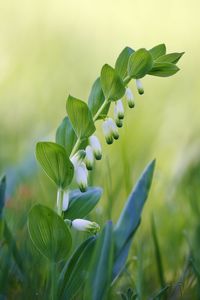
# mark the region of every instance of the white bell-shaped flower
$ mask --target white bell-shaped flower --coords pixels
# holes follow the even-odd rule
[[[140,79],[136,79],[136,84],[139,94],[142,94],[140,95],[144,94],[144,91],[142,83]]]
[[[121,128],[123,125],[123,121],[120,119],[115,119],[115,123],[118,128]]]
[[[92,135],[89,139],[90,144],[93,150],[94,157],[98,160],[100,160],[102,157],[102,152],[101,145],[98,138],[94,135]]]
[[[72,221],[72,227],[77,230],[80,231],[84,231],[89,232],[95,234],[100,230],[100,226],[95,222],[87,221],[89,220],[80,219],[76,219]]]
[[[85,159],[86,166],[88,170],[92,170],[93,169],[94,159],[93,150],[91,146],[89,145],[88,145],[85,150],[86,154]]]
[[[113,134],[112,129],[108,120],[105,120],[102,125],[103,133],[105,137],[107,144],[112,144],[113,142]]]
[[[74,155],[73,156],[71,159],[72,164],[73,163],[75,169],[79,166],[84,159],[86,155],[86,152],[84,150],[80,150]]]
[[[115,119],[123,119],[124,117],[124,109],[123,104],[121,99],[115,102],[114,112],[114,115]]]
[[[129,107],[132,108],[135,106],[133,93],[132,92],[130,88],[126,88],[126,90],[125,94],[128,104]]]
[[[85,192],[87,190],[88,182],[88,173],[85,163],[83,163],[83,162],[79,164],[75,170],[75,175],[76,181],[81,191],[81,192]]]
[[[118,139],[119,137],[118,129],[116,125],[116,124],[112,118],[108,118],[107,123],[108,121],[108,125],[111,129],[112,135],[114,139]]]

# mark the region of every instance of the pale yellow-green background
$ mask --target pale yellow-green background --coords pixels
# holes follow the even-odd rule
[[[64,113],[66,96],[70,93],[83,99],[87,99],[90,87],[105,62],[112,64],[123,47],[128,46],[135,48],[145,47],[149,48],[161,42],[165,42],[169,51],[185,51],[186,53],[180,63],[181,71],[174,77],[169,79],[151,78],[144,78],[145,94],[143,98],[137,97],[138,106],[135,112],[129,112],[129,126],[132,132],[137,130],[139,126],[146,132],[150,131],[152,140],[142,140],[132,141],[133,145],[137,147],[138,143],[143,145],[143,152],[156,143],[156,149],[153,149],[153,155],[165,157],[177,156],[183,149],[183,145],[188,142],[199,128],[199,76],[200,20],[199,16],[200,6],[199,1],[171,1],[88,1],[31,1],[25,0],[13,1],[1,1],[0,18],[0,114],[1,160],[9,162],[14,147],[14,157],[19,158],[31,141],[37,139],[40,134],[46,134],[55,128]],[[6,143],[8,134],[10,138],[10,144]]]
[[[112,199],[118,209],[113,213],[115,218],[122,204],[121,199],[129,193],[135,179],[148,161],[155,157],[157,158],[157,167],[152,196],[145,212],[147,218],[152,210],[160,217],[160,230],[166,236],[172,231],[177,232],[177,239],[181,238],[181,231],[190,218],[187,203],[177,203],[173,195],[172,179],[177,179],[190,158],[200,156],[199,136],[200,128],[200,80],[199,76],[200,62],[200,2],[196,0],[185,1],[177,0],[164,1],[160,0],[144,1],[117,0],[85,1],[5,0],[0,2],[0,162],[1,172],[11,165],[18,163],[23,156],[33,152],[35,142],[52,134],[65,114],[65,101],[69,93],[83,100],[87,100],[91,85],[98,75],[104,63],[114,64],[116,57],[126,45],[136,49],[143,47],[150,48],[162,42],[166,43],[169,52],[186,52],[179,64],[181,71],[169,78],[146,77],[143,81],[145,93],[141,98],[132,84],[136,102],[136,109],[126,111],[125,125],[121,131],[120,141],[108,148],[103,141],[104,161],[98,164],[94,184],[102,184],[107,191],[105,204],[113,190],[120,187],[117,199]],[[108,182],[108,160],[112,177],[112,189]],[[182,225],[175,226],[173,220]],[[161,225],[166,221],[166,226]]]

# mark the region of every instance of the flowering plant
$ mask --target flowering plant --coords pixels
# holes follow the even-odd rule
[[[102,67],[100,76],[95,81],[92,87],[87,104],[81,100],[69,95],[66,104],[67,113],[56,132],[55,142],[38,142],[36,146],[36,158],[47,175],[55,184],[57,188],[57,201],[54,210],[41,204],[34,205],[28,214],[28,228],[31,239],[37,250],[50,261],[52,268],[52,279],[50,295],[51,299],[108,299],[110,287],[120,274],[126,261],[133,238],[140,223],[142,210],[150,189],[155,165],[155,159],[148,164],[132,191],[115,226],[109,220],[101,231],[99,225],[93,220],[85,219],[98,203],[102,194],[102,189],[98,187],[88,187],[88,173],[92,171],[94,166],[94,161],[102,159],[102,148],[96,133],[95,121],[102,122],[102,131],[106,141],[109,145],[119,138],[119,128],[123,127],[125,101],[131,109],[135,106],[133,93],[128,86],[131,80],[135,80],[139,95],[145,93],[140,79],[147,75],[166,77],[173,75],[179,70],[176,64],[184,53],[174,53],[166,54],[166,48],[164,44],[160,44],[149,50],[143,48],[136,51],[128,47],[122,51],[116,61],[114,68],[107,64]],[[91,235],[74,249],[72,245],[72,230],[83,232],[87,232]],[[1,220],[4,201],[5,180],[1,181],[0,216]],[[6,230],[1,226],[1,234],[5,234]],[[112,116],[111,107],[114,103],[114,111]],[[79,189],[72,189],[75,183]]]

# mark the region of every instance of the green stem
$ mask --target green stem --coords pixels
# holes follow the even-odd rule
[[[73,148],[71,153],[70,158],[78,151],[81,141],[80,138],[78,138]]]
[[[62,216],[60,215],[62,215],[62,211],[63,201],[64,192],[60,187],[57,192],[57,209],[58,215]]]
[[[123,81],[125,85],[126,85],[130,82],[131,78],[130,76],[126,76],[124,80]]]
[[[93,118],[94,123],[98,118],[101,113],[109,102],[106,98],[102,105],[97,112]],[[80,138],[78,138],[73,148],[71,153],[70,158],[77,152],[80,146],[81,142]]]
[[[108,98],[107,100],[106,98],[102,105],[97,112],[93,118],[94,123],[98,118],[99,116],[102,112],[106,106],[109,102]]]
[[[94,116],[93,119],[94,123],[96,121],[106,106],[109,102],[108,98],[107,100],[106,98],[105,100]],[[80,138],[78,138],[73,148],[71,153],[70,158],[77,152],[80,146],[81,142]],[[132,78],[128,76],[127,75],[123,81],[125,85],[127,85],[131,79]]]

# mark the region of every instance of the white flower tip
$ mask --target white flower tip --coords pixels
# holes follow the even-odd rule
[[[86,166],[88,170],[92,170],[93,169],[94,159],[93,150],[91,146],[89,144],[86,148],[85,153],[86,151],[86,155],[85,160]]]
[[[85,231],[95,234],[100,230],[100,226],[95,222],[87,221],[89,220],[80,219],[76,219],[72,221],[72,227],[77,230],[80,231]]]
[[[124,117],[124,109],[123,104],[121,99],[119,100],[117,100],[115,104],[114,113],[115,118],[123,119]]]
[[[96,160],[100,160],[102,157],[102,152],[101,145],[98,139],[95,135],[92,135],[89,139],[91,147],[92,147],[94,156]]]
[[[120,128],[123,126],[123,123],[121,119],[116,119],[115,122],[117,127]]]
[[[85,164],[83,163],[82,163],[76,168],[75,172],[76,180],[79,187],[81,191],[81,192],[85,192],[87,189],[88,184],[87,182],[88,172]]]
[[[143,86],[141,80],[137,79],[136,80],[136,84],[138,91],[138,92],[140,95],[144,94],[144,91]]]

